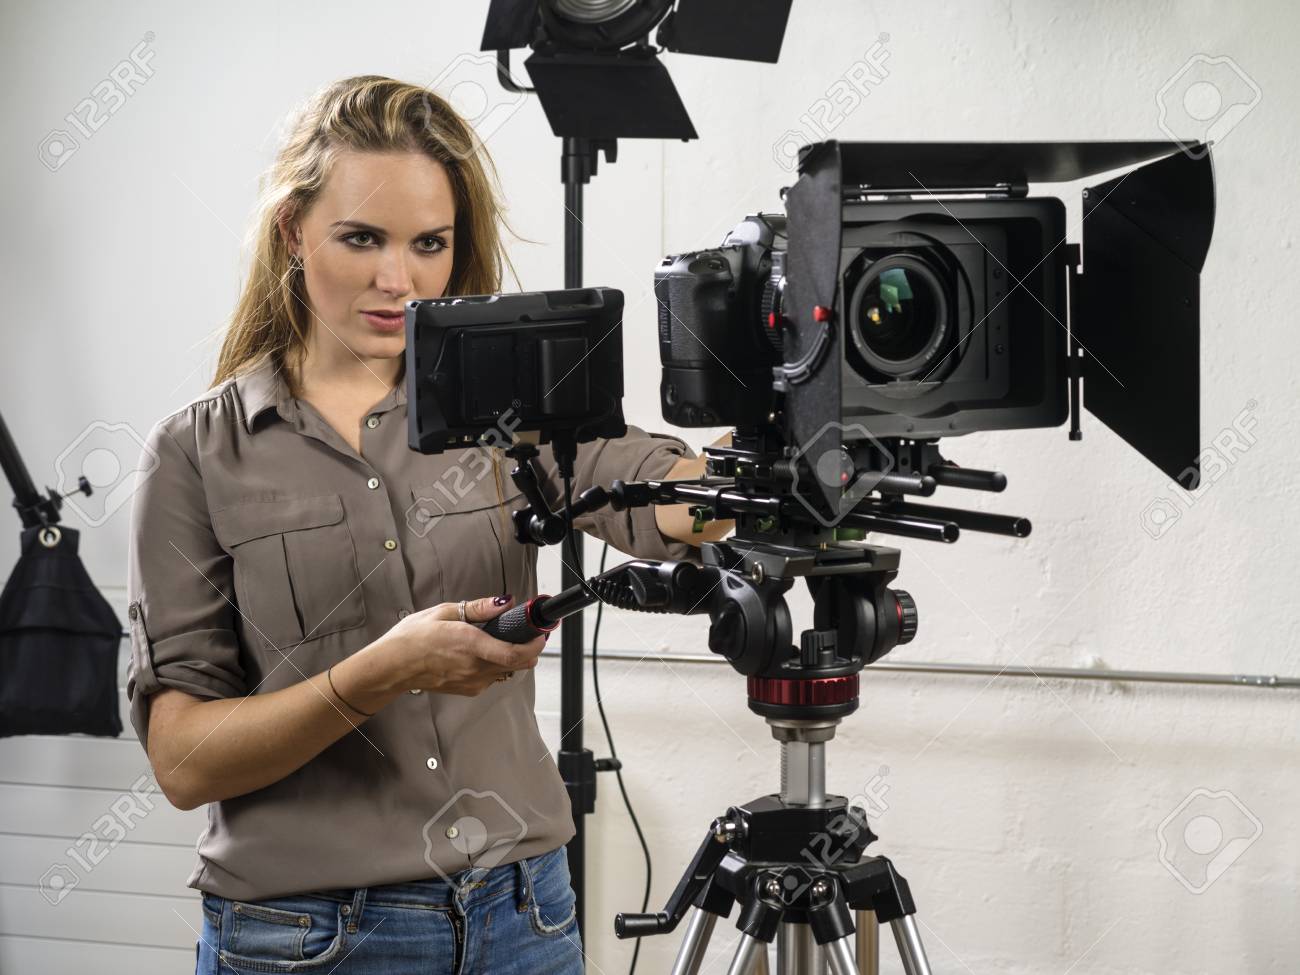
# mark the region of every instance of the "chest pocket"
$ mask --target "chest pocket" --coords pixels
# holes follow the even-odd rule
[[[234,558],[234,580],[238,604],[251,639],[261,639],[277,650],[291,649],[301,643],[362,625],[367,617],[354,545],[340,496],[335,495],[246,502],[211,512],[215,533]]]
[[[500,472],[500,495],[497,474],[477,449],[467,463],[454,463],[435,478],[412,486],[412,505],[406,518],[411,530],[432,554],[437,564],[441,591],[436,601],[454,601],[504,593],[514,593],[518,599],[535,592],[536,546],[521,544],[515,539],[511,511],[527,503],[508,475],[508,459]]]

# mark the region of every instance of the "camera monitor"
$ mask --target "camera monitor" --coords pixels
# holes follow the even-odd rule
[[[543,292],[417,300],[406,305],[406,373],[410,448],[433,454],[457,445],[474,443],[508,414],[513,432],[532,435],[535,444],[561,440],[574,444],[627,433],[620,404],[623,392],[621,328],[623,294],[604,287]]]

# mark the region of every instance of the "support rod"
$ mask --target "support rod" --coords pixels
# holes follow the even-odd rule
[[[971,676],[1176,684],[1246,687],[1250,688],[1300,690],[1300,677],[1260,674],[1229,674],[1052,667],[1034,667],[989,664],[985,665],[913,661],[907,662],[879,661],[864,669],[868,672],[905,672]],[[656,660],[675,665],[683,663],[723,665],[727,662],[712,654],[648,654],[638,651],[600,650],[601,659]],[[542,657],[559,657],[559,651],[544,650]]]

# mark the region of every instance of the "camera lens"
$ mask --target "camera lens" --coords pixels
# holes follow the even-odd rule
[[[870,368],[889,377],[908,378],[923,370],[942,350],[949,328],[949,305],[945,289],[937,274],[922,258],[897,253],[872,262],[858,281],[850,307],[849,330],[856,349]]]

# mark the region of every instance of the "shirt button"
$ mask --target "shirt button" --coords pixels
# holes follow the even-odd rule
[[[392,539],[386,539],[383,544],[384,544],[384,548],[390,551],[395,550],[397,546],[397,542]]]
[[[407,692],[413,695],[418,695],[423,693],[423,688],[413,688]]]
[[[453,839],[459,835],[459,831],[457,827],[453,825],[448,827],[445,831],[445,834],[448,838]]]
[[[379,425],[380,421],[379,417],[375,415],[372,415],[367,418],[366,422],[367,428],[374,429]]]
[[[367,482],[367,487],[372,490],[378,488],[380,483],[379,479],[375,477],[370,477]]]
[[[438,760],[434,757],[429,757],[426,762],[426,765],[429,770],[436,770],[438,766]]]

